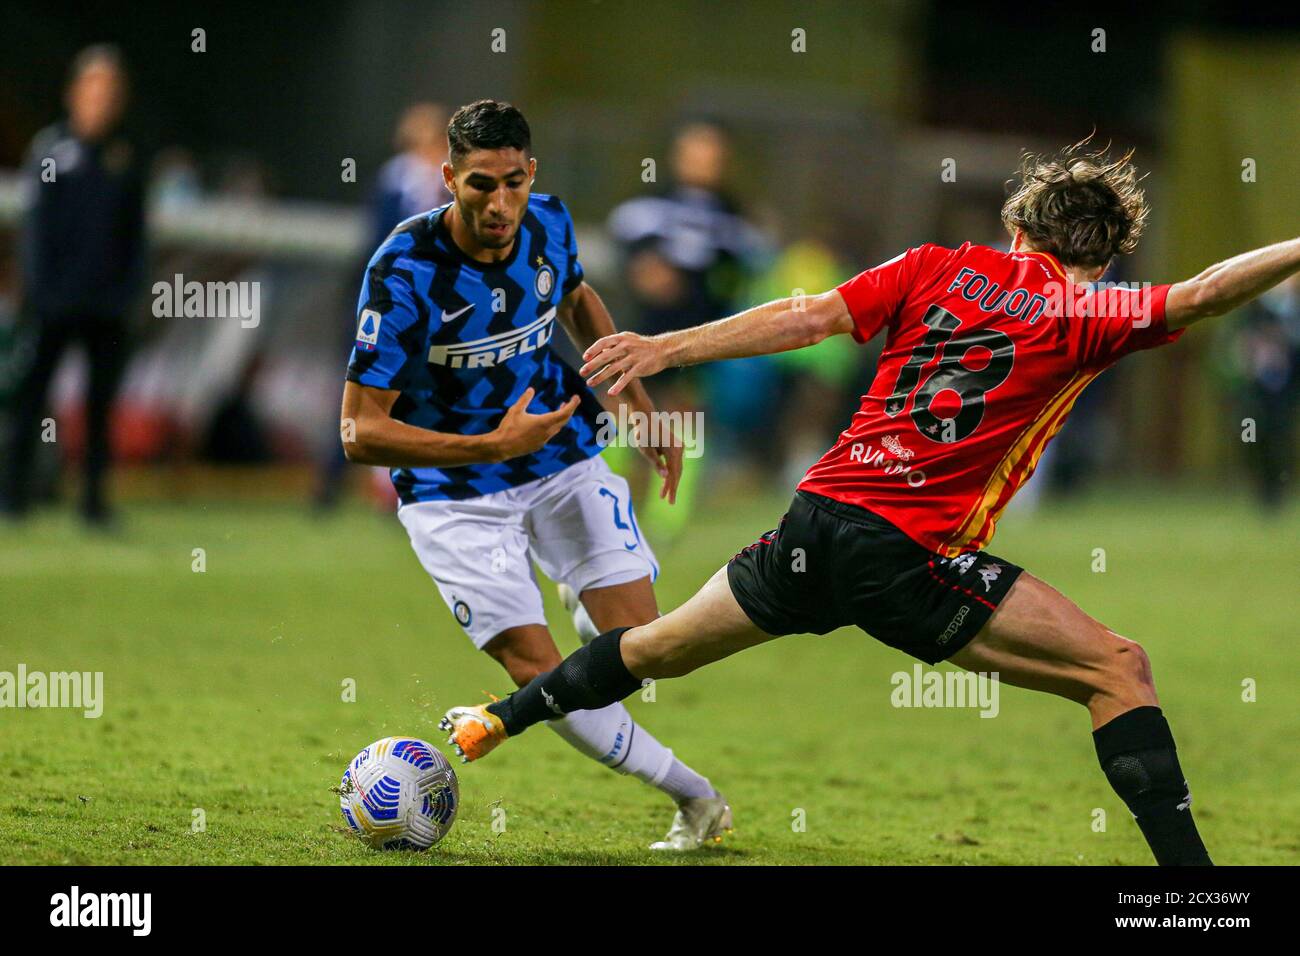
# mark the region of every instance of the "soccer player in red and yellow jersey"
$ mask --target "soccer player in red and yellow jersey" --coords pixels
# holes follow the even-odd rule
[[[862,343],[883,332],[886,337],[873,385],[838,441],[807,473],[779,527],[738,554],[683,606],[648,625],[606,633],[507,699],[482,707],[454,708],[443,722],[468,760],[555,713],[604,705],[638,690],[643,679],[679,676],[750,646],[790,633],[824,633],[849,624],[932,665],[941,660],[1080,703],[1090,712],[1098,759],[1111,785],[1129,807],[1159,864],[1210,864],[1189,808],[1191,800],[1168,724],[1158,704],[1149,659],[1138,644],[1107,629],[1058,592],[1013,563],[985,552],[1000,515],[1091,380],[1129,352],[1174,342],[1192,321],[1229,312],[1300,270],[1300,238],[1240,255],[1174,285],[1099,288],[1096,284],[1114,256],[1134,250],[1148,211],[1129,154],[1116,161],[1078,145],[1053,158],[1027,157],[1002,218],[1013,240],[1009,253],[966,243],[956,250],[923,244],[814,298],[778,300],[708,325],[654,337],[620,333],[597,341],[584,355],[590,385],[612,381],[611,394],[666,367],[785,351],[846,332]]]

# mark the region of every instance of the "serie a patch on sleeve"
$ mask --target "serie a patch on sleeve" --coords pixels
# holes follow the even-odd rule
[[[367,309],[362,311],[359,321],[356,340],[356,348],[363,351],[377,351],[378,336],[382,321],[382,316],[374,310]]]

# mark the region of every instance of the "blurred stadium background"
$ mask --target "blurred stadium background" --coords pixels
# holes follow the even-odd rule
[[[1053,149],[1096,130],[1100,139],[1137,147],[1155,209],[1147,240],[1118,277],[1159,282],[1186,275],[1229,253],[1294,233],[1300,177],[1300,126],[1293,109],[1300,80],[1298,17],[1231,4],[1148,4],[1123,12],[1034,9],[1003,19],[966,3],[817,4],[664,2],[651,14],[625,2],[501,3],[479,12],[458,4],[373,1],[317,4],[306,18],[291,4],[200,10],[149,4],[126,17],[107,8],[64,10],[54,28],[48,3],[8,3],[0,53],[0,391],[7,399],[25,359],[18,252],[24,193],[18,169],[34,135],[61,115],[67,64],[90,42],[117,43],[132,80],[126,131],[148,176],[148,275],[131,315],[131,352],[112,422],[119,497],[201,495],[215,486],[310,499],[334,450],[337,403],[361,266],[375,242],[379,178],[404,110],[420,100],[453,106],[486,95],[516,101],[531,119],[540,166],[537,189],[560,194],[574,211],[587,270],[625,327],[646,324],[645,296],[673,277],[631,275],[628,244],[610,229],[618,204],[671,189],[673,133],[694,119],[720,122],[731,142],[729,161],[710,188],[725,195],[754,233],[735,256],[711,248],[700,271],[714,290],[708,305],[727,310],[803,287],[811,293],[920,241],[1004,243],[997,212],[1020,149]],[[1285,364],[1281,422],[1293,417],[1300,304],[1291,297],[1286,342],[1258,343],[1234,321],[1193,333],[1186,345],[1117,369],[1088,393],[1044,466],[1046,491],[1068,491],[1109,473],[1244,486],[1260,468],[1287,469],[1241,438],[1241,418],[1261,402],[1260,365]],[[693,375],[686,400],[706,409],[709,473],[785,487],[838,429],[872,370],[846,343],[805,360],[765,359]],[[261,320],[251,329],[232,319],[157,319],[150,313],[149,285],[182,272],[186,279],[260,281]],[[53,495],[59,470],[82,454],[83,361],[65,361],[52,389],[60,440],[40,446],[45,494]],[[273,468],[276,481],[242,478],[247,468],[207,469],[205,462]],[[806,30],[807,53],[792,52],[794,29]],[[191,52],[194,28],[205,30],[206,52]],[[644,159],[656,160],[656,182],[643,182]],[[1242,182],[1244,160],[1254,160],[1255,182]],[[955,182],[942,177],[945,159],[955,161]],[[506,51],[491,52],[499,28]]]

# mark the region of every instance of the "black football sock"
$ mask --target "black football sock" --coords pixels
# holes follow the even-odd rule
[[[1168,724],[1159,707],[1142,706],[1120,715],[1093,732],[1099,762],[1113,788],[1133,814],[1159,865],[1212,865],[1190,812],[1191,796],[1177,758],[1175,744]]]
[[[488,704],[487,709],[501,718],[508,735],[514,736],[536,723],[565,715],[573,711],[599,709],[621,700],[642,687],[641,681],[628,671],[621,658],[620,641],[627,628],[619,628],[602,634],[573,653],[552,670],[539,675],[522,688],[502,700]]]

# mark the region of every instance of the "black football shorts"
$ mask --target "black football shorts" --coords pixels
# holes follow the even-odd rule
[[[728,565],[728,580],[739,605],[759,629],[776,636],[798,633],[822,634],[853,624],[884,643],[932,665],[951,656],[976,636],[1024,569],[985,552],[967,552],[949,560],[921,546],[888,521],[866,509],[799,490],[780,525],[734,557]]]

